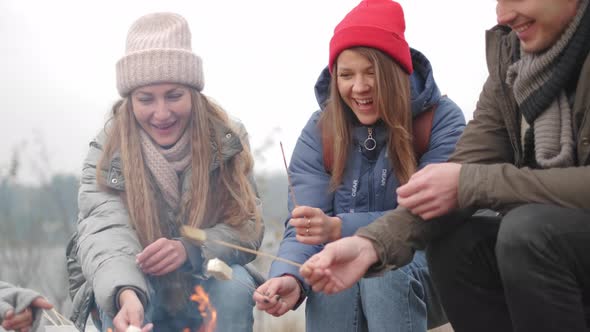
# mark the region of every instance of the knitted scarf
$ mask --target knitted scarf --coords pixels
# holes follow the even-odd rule
[[[179,209],[181,199],[179,174],[187,168],[191,161],[191,154],[190,133],[187,129],[173,147],[165,149],[154,143],[148,134],[142,129],[140,133],[141,146],[145,162],[161,192],[164,199],[169,206],[174,210]]]
[[[190,131],[186,130],[172,148],[165,149],[156,144],[145,131],[140,130],[141,146],[145,162],[155,181],[166,204],[176,211],[180,208],[181,196],[181,187],[179,173],[183,172],[189,165],[191,161]],[[184,309],[189,301],[190,294],[193,284],[191,276],[183,271],[176,271],[162,276],[152,276],[150,279],[158,293],[161,300],[158,304],[167,312],[174,315]],[[167,214],[160,212],[160,226],[164,237],[179,237],[176,221],[167,219]]]
[[[523,118],[522,130],[525,165],[542,168],[565,167],[574,165],[575,161],[572,121],[572,111],[564,88],[578,73],[590,49],[590,10],[587,10],[589,0],[580,0],[578,11],[575,17],[557,42],[548,49],[540,53],[528,53],[521,50],[521,58],[509,67],[507,74],[507,83],[512,86],[514,94]]]

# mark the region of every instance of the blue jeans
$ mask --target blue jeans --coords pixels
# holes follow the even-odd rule
[[[216,332],[237,331],[252,331],[254,319],[253,314],[254,302],[252,298],[253,291],[256,287],[254,280],[244,267],[239,265],[232,265],[233,275],[231,280],[224,281],[213,278],[206,280],[195,279],[195,285],[200,284],[209,296],[211,303],[217,312]],[[180,332],[185,328],[189,327],[192,331],[196,331],[200,325],[202,320],[198,308],[198,304],[191,301],[188,306],[175,316],[171,316],[159,307],[155,291],[150,288],[150,303],[145,311],[145,323],[154,323],[154,332]],[[100,322],[94,322],[98,329],[104,332],[109,328],[113,328],[113,317],[109,316],[99,308]],[[244,284],[252,287],[246,287]]]
[[[387,272],[383,276],[362,279],[352,287],[342,292],[333,295],[311,292],[306,303],[306,330],[312,332],[357,332],[362,331],[425,332],[428,326],[442,325],[446,320],[441,306],[430,279],[424,252],[417,251],[411,263],[399,269]],[[429,325],[427,317],[432,321]]]

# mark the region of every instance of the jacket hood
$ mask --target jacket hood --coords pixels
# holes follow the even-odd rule
[[[437,103],[441,97],[441,93],[437,86],[433,76],[432,67],[428,59],[420,52],[411,48],[410,49],[414,70],[410,77],[411,93],[412,102],[411,103],[412,112],[414,117],[421,113],[432,105]],[[322,111],[329,96],[329,86],[331,77],[327,66],[325,67],[317,80],[314,88],[316,99]]]

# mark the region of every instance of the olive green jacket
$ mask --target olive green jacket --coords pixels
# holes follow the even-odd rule
[[[590,208],[590,55],[584,62],[576,88],[572,114],[577,163],[573,168],[531,169],[523,166],[523,151],[520,142],[520,113],[511,88],[505,83],[507,69],[518,57],[520,51],[518,37],[506,27],[497,26],[486,32],[486,51],[489,74],[479,98],[472,120],[467,125],[462,136],[457,144],[455,153],[450,157],[450,161],[462,164],[459,181],[458,198],[459,209],[448,215],[425,221],[400,206],[361,230],[356,234],[372,240],[379,257],[379,263],[372,267],[370,272],[375,273],[405,265],[411,260],[414,250],[424,248],[429,240],[453,229],[460,224],[477,209],[485,208],[503,212],[522,204],[531,203],[552,204],[569,208]]]

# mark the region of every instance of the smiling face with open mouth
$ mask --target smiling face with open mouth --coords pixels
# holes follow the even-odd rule
[[[514,30],[520,40],[521,46],[524,51],[530,53],[536,53],[541,52],[552,46],[559,38],[565,30],[576,14],[580,0],[497,0],[497,5],[496,7],[498,24],[504,25],[508,26]]]
[[[135,117],[142,128],[157,144],[163,147],[169,147],[174,145],[180,138],[187,127],[191,117],[192,103],[190,91],[188,87],[178,84],[173,84],[161,83],[140,87],[133,91],[131,95],[132,106]]]
[[[359,121],[364,125],[372,125],[380,119],[374,92],[374,88],[376,83],[375,70],[372,64],[367,57],[354,50],[349,50],[342,51],[337,59],[337,83],[339,94],[344,101],[354,113]]]

